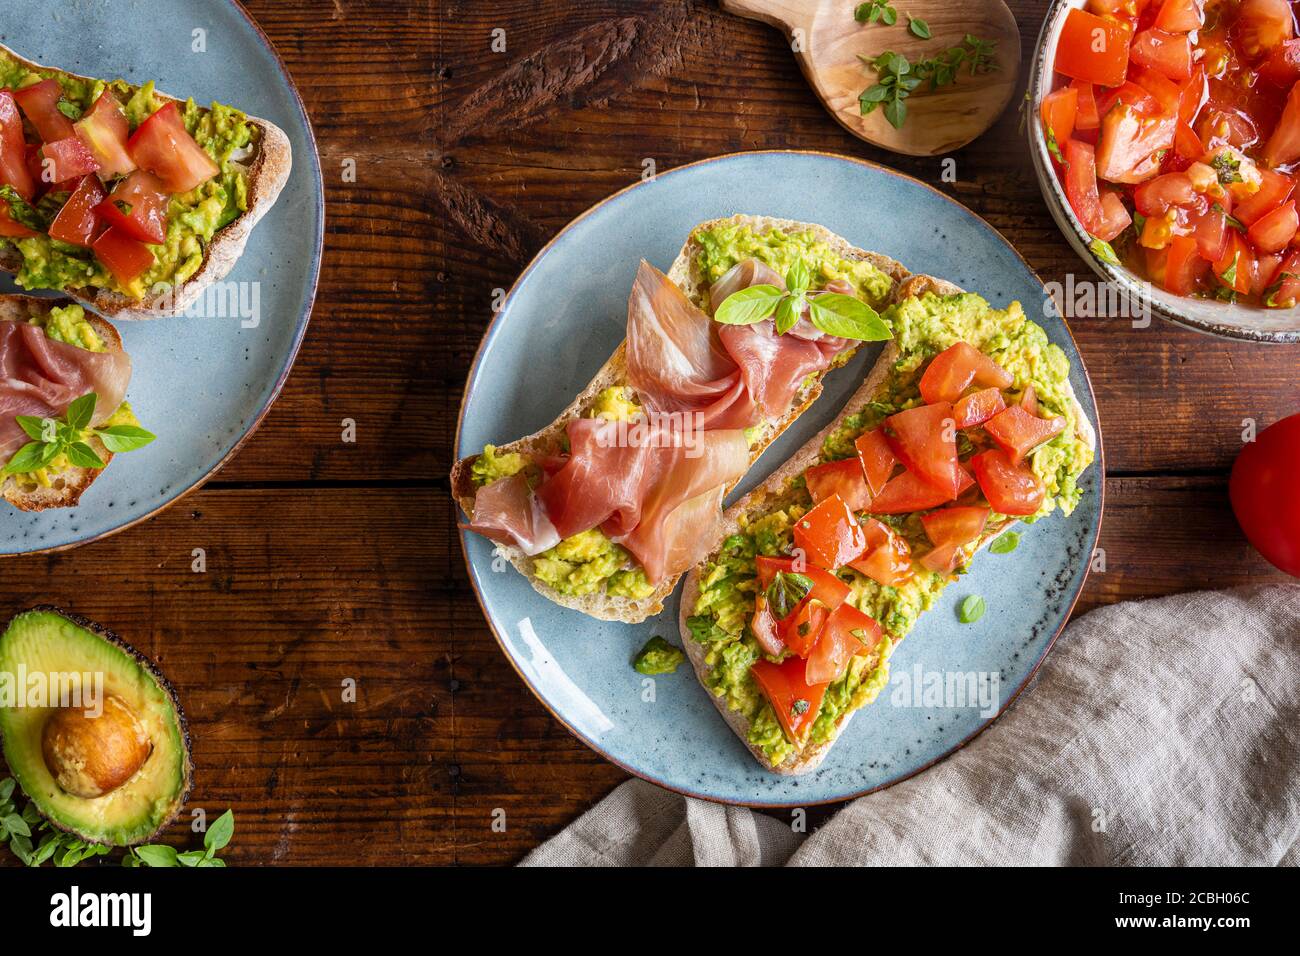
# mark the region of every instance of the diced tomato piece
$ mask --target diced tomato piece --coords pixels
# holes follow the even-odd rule
[[[777,572],[796,573],[805,576],[814,583],[806,599],[818,600],[832,609],[845,601],[851,593],[851,588],[833,574],[804,560],[789,557],[781,558],[759,555],[756,559],[756,567],[760,586],[765,590],[769,587]]]
[[[807,487],[814,503],[819,503],[833,495],[838,495],[853,512],[865,511],[869,508],[871,496],[860,461],[855,457],[808,468],[804,474]]]
[[[41,233],[32,230],[13,220],[10,215],[7,205],[0,204],[0,237],[11,238],[29,238],[41,235]]]
[[[1156,71],[1172,80],[1180,82],[1190,79],[1192,72],[1192,51],[1189,37],[1184,34],[1173,34],[1155,27],[1138,33],[1132,39],[1130,54],[1133,61],[1148,69]]]
[[[789,739],[797,744],[803,742],[820,712],[827,684],[808,685],[806,681],[806,662],[798,657],[790,657],[778,664],[762,659],[752,665],[750,672],[759,688],[771,705],[778,721]]]
[[[958,466],[960,484],[956,496],[948,495],[911,471],[905,471],[894,477],[873,500],[871,510],[872,514],[903,514],[930,509],[949,502],[973,485],[973,479],[965,469]]]
[[[1190,125],[1194,124],[1196,118],[1209,96],[1207,72],[1203,65],[1198,64],[1194,66],[1192,76],[1180,89],[1180,96],[1178,110],[1178,119],[1183,123]]]
[[[48,183],[60,183],[79,179],[100,169],[99,163],[78,137],[73,135],[61,140],[45,143],[41,150],[46,170],[43,177]]]
[[[1273,278],[1278,288],[1265,295],[1265,305],[1269,307],[1293,308],[1300,303],[1300,249],[1290,253],[1282,262]]]
[[[1254,280],[1254,256],[1245,238],[1239,232],[1232,230],[1229,235],[1224,254],[1213,263],[1213,271],[1222,285],[1241,294],[1249,294]]]
[[[1251,294],[1263,296],[1269,287],[1276,283],[1283,257],[1281,254],[1264,253],[1257,256]]]
[[[85,114],[73,126],[77,135],[97,159],[100,164],[102,175],[109,177],[126,174],[135,170],[136,165],[127,148],[130,134],[128,121],[118,102],[111,92],[105,90]]]
[[[166,238],[169,198],[161,181],[150,172],[137,170],[119,182],[110,196],[96,210],[105,223],[142,242],[161,245]]]
[[[1172,206],[1182,205],[1193,202],[1198,195],[1189,176],[1184,171],[1162,175],[1138,185],[1134,191],[1134,200],[1137,211],[1148,217],[1163,215]]]
[[[843,499],[833,494],[809,511],[795,522],[793,533],[795,546],[803,551],[811,563],[830,571],[836,570],[862,554],[866,547],[865,535],[860,524]]]
[[[1068,201],[1077,218],[1089,234],[1094,235],[1104,230],[1103,216],[1097,182],[1093,146],[1072,139],[1062,146],[1067,166],[1064,185]]]
[[[1102,188],[1099,192],[1102,214],[1101,229],[1095,234],[1096,237],[1108,242],[1116,238],[1132,224],[1132,218],[1117,192],[1110,188]]]
[[[107,268],[122,285],[128,285],[146,273],[154,264],[154,254],[150,247],[111,227],[95,240],[92,247],[97,259]]]
[[[102,228],[95,214],[95,207],[107,197],[99,177],[92,174],[83,177],[74,191],[50,225],[49,234],[53,239],[87,248],[91,247]]]
[[[1183,90],[1181,86],[1160,72],[1148,68],[1138,67],[1130,71],[1134,82],[1151,95],[1163,113],[1177,114],[1182,103]]]
[[[972,384],[986,387],[1009,388],[1013,381],[1013,377],[989,357],[967,342],[959,341],[934,357],[923,374],[919,383],[919,389],[924,401],[929,404],[956,402]]]
[[[1072,87],[1067,86],[1056,90],[1044,97],[1040,109],[1040,114],[1045,136],[1048,132],[1058,144],[1069,139],[1073,131],[1078,105],[1078,91]]]
[[[1075,128],[1079,130],[1097,130],[1100,125],[1100,117],[1092,83],[1076,79],[1070,82],[1069,86],[1077,91],[1077,108],[1075,118]],[[1058,137],[1058,143],[1067,137]]]
[[[755,612],[751,621],[751,630],[761,649],[767,654],[773,657],[779,657],[786,647],[779,634],[777,623],[770,610],[765,595],[760,594],[755,599]]]
[[[1029,515],[1039,511],[1047,491],[1041,480],[1026,465],[1014,463],[1008,453],[999,448],[979,453],[970,460],[981,490],[995,512],[1008,515]]]
[[[880,492],[893,474],[898,461],[884,433],[883,427],[878,427],[861,435],[855,442],[855,448],[870,491],[873,496]]]
[[[1127,105],[1145,115],[1158,115],[1162,113],[1161,103],[1147,89],[1132,81],[1126,81],[1120,86],[1105,92],[1098,100],[1098,110],[1103,117],[1118,105]]]
[[[1237,203],[1232,209],[1233,216],[1248,227],[1264,216],[1278,208],[1290,198],[1295,188],[1295,182],[1290,176],[1271,170],[1260,170],[1261,181],[1258,191]]]
[[[1261,77],[1276,86],[1288,90],[1300,77],[1300,39],[1292,39],[1285,42],[1271,53],[1269,58],[1259,71]]]
[[[157,175],[169,193],[185,193],[215,177],[220,171],[219,167],[187,131],[176,103],[169,102],[142,123],[128,141],[129,152],[137,165]]]
[[[954,544],[946,544],[933,548],[919,559],[922,566],[931,571],[945,575],[950,574],[956,567],[960,553],[958,546]]]
[[[1177,125],[1176,117],[1168,114],[1143,112],[1126,103],[1118,103],[1103,116],[1095,161],[1095,175],[1111,182],[1122,183],[1139,183],[1156,175],[1160,167],[1162,151],[1172,148]]]
[[[23,198],[31,200],[36,193],[36,184],[27,163],[27,152],[22,121],[17,104],[10,91],[0,89],[0,184],[12,185]]]
[[[1014,462],[1018,463],[1033,449],[1063,431],[1066,424],[1064,417],[1058,416],[1046,419],[1030,414],[1020,405],[1009,407],[985,423],[985,429],[998,445],[1011,455]]]
[[[958,485],[958,467],[956,445],[956,427],[952,405],[945,400],[931,404],[919,406],[889,416],[885,421],[885,433],[892,449],[906,468],[952,498],[956,497]]]
[[[1295,83],[1291,89],[1281,116],[1265,146],[1264,155],[1266,165],[1275,167],[1291,163],[1300,157],[1300,83]]]
[[[1197,239],[1189,237],[1176,235],[1171,238],[1163,285],[1169,291],[1179,295],[1189,295],[1196,287],[1200,278],[1210,269],[1210,262],[1199,256]]]
[[[1123,82],[1128,66],[1130,40],[1130,32],[1123,24],[1091,14],[1079,9],[1071,9],[1066,18],[1058,43],[1054,65],[1055,70],[1068,76],[1112,88]]]
[[[953,506],[938,509],[923,516],[921,520],[927,535],[935,546],[951,544],[962,546],[976,540],[983,531],[989,515],[989,509],[981,506]]]
[[[1161,30],[1171,32],[1188,32],[1200,29],[1204,22],[1203,0],[1164,0],[1154,22],[1155,27]]]
[[[801,603],[794,612],[778,624],[779,634],[786,647],[802,658],[806,658],[816,644],[825,623],[831,612],[827,606],[814,599],[807,599]]]
[[[853,657],[871,650],[879,643],[882,634],[879,624],[872,618],[849,603],[845,603],[831,613],[823,627],[817,644],[807,658],[805,680],[810,685],[834,682],[842,677]]]
[[[1300,218],[1297,214],[1295,201],[1290,201],[1256,221],[1248,230],[1248,239],[1259,251],[1267,253],[1277,253],[1290,244],[1300,226]]]
[[[1180,121],[1176,128],[1174,144],[1174,151],[1177,156],[1189,165],[1199,160],[1205,151],[1204,145],[1190,125]]]
[[[47,79],[14,92],[14,97],[44,143],[50,143],[72,137],[74,132],[71,120],[57,109],[63,90],[57,80]]]
[[[960,399],[954,406],[954,418],[958,429],[966,429],[982,424],[1006,407],[1001,390],[995,387],[990,387],[972,393]]]
[[[883,586],[896,586],[909,580],[914,575],[911,567],[910,548],[905,538],[877,519],[869,519],[864,525],[868,548],[865,554],[848,565]]]
[[[1021,396],[1019,404],[1027,413],[1037,416],[1039,415],[1039,403],[1035,388],[1031,382],[1026,387]]]
[[[1246,56],[1252,59],[1262,56],[1279,47],[1294,36],[1294,25],[1291,7],[1287,0],[1245,0],[1240,7],[1233,31],[1239,47]]]

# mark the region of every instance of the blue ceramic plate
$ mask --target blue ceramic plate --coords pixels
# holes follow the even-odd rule
[[[763,770],[716,711],[688,664],[655,680],[653,701],[645,700],[643,677],[630,667],[631,658],[653,634],[680,644],[676,596],[659,616],[638,626],[601,622],[547,602],[508,566],[494,574],[490,543],[475,534],[462,536],[471,578],[503,651],[536,695],[580,739],[625,769],[672,789],[715,800],[756,805],[806,805],[854,796],[912,775],[971,739],[1022,689],[1066,621],[1084,581],[1102,517],[1101,457],[1083,478],[1084,500],[1070,518],[1057,515],[1023,530],[1021,545],[1011,554],[977,556],[972,572],[949,587],[892,656],[894,677],[907,676],[911,701],[893,684],[856,716],[819,768],[806,776],[784,777]],[[1098,421],[1089,381],[1067,327],[1050,308],[1042,285],[1004,238],[968,210],[919,182],[867,163],[825,154],[765,151],[727,156],[679,168],[615,195],[567,226],[524,272],[487,332],[467,385],[458,442],[460,456],[479,451],[486,442],[504,442],[542,428],[582,389],[623,337],[628,295],[640,257],[666,271],[695,223],[742,212],[820,223],[861,247],[894,257],[913,270],[947,278],[1001,306],[1018,299],[1072,360],[1072,382],[1091,421]],[[827,378],[823,397],[763,455],[735,496],[753,487],[838,413],[880,351],[876,345]],[[988,706],[922,706],[933,674],[945,679],[971,673]],[[959,624],[955,608],[972,593],[984,597],[988,611],[976,624]],[[940,703],[965,703],[953,695]]]
[[[79,508],[26,515],[0,503],[0,555],[71,547],[115,532],[160,510],[209,477],[253,430],[281,390],[305,332],[318,277],[324,215],[320,171],[314,140],[295,87],[265,37],[236,4],[209,0],[65,0],[43,4],[37,17],[29,0],[0,0],[0,41],[30,60],[86,75],[142,83],[153,78],[161,91],[207,103],[215,99],[279,124],[292,141],[293,171],[277,202],[253,232],[242,257],[224,282],[257,283],[259,324],[237,318],[179,317],[155,321],[115,323],[134,364],[128,397],[143,424],[159,436],[151,446],[119,457],[84,495]],[[196,30],[202,30],[207,52],[192,52]],[[8,276],[2,276],[0,292],[19,291]]]

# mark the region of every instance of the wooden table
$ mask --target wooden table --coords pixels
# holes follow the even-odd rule
[[[493,290],[507,287],[545,240],[592,203],[638,179],[647,156],[661,169],[736,150],[789,147],[833,151],[886,163],[948,191],[1010,238],[1044,280],[1090,274],[1059,234],[1040,197],[1012,108],[988,135],[956,154],[958,183],[941,183],[939,161],[893,157],[851,138],[817,104],[778,33],[697,0],[530,2],[520,0],[332,0],[251,0],[247,6],[288,62],[314,122],[328,188],[326,251],[316,309],[301,355],[281,399],[240,455],[206,487],[142,526],[78,551],[0,562],[0,596],[9,611],[50,600],[103,622],[156,658],[178,687],[190,718],[198,774],[192,803],[214,813],[234,807],[238,831],[227,855],[232,864],[511,864],[627,777],[570,736],[527,691],[500,653],[468,586],[446,479],[460,397],[470,362],[491,314]],[[1262,427],[1297,409],[1297,352],[1208,338],[1161,323],[1136,331],[1126,320],[1078,319],[1072,324],[1100,403],[1109,475],[1103,537],[1108,571],[1091,575],[1078,611],[1118,600],[1282,578],[1246,545],[1227,506],[1226,477],[1248,417]],[[1027,61],[1046,1],[1013,0]],[[343,418],[357,420],[357,444],[339,441]],[[207,574],[189,570],[194,547],[207,549]],[[348,158],[357,160],[357,183],[345,183],[340,171]],[[346,678],[359,682],[356,704],[341,701]],[[506,53],[491,50],[495,29],[505,29]],[[507,813],[504,834],[490,828],[497,808]]]

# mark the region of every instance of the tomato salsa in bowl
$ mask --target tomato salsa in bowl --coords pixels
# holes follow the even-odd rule
[[[1295,6],[1290,0],[1056,0],[1045,21],[1029,90],[1034,116],[1031,151],[1045,199],[1068,239],[1099,273],[1163,317],[1206,332],[1263,341],[1300,342],[1300,45]]]

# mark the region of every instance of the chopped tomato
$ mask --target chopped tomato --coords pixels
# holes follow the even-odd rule
[[[904,471],[890,480],[880,494],[874,497],[870,511],[874,514],[902,514],[925,510],[947,503],[972,486],[973,480],[965,469],[958,466],[960,484],[957,495],[950,496],[944,491],[938,489],[911,471]]]
[[[879,642],[882,635],[879,623],[849,603],[844,603],[830,615],[822,629],[818,642],[806,659],[805,681],[810,685],[834,682],[843,676],[852,658],[874,648]]]
[[[1067,166],[1064,185],[1068,201],[1078,219],[1088,233],[1095,235],[1104,229],[1103,216],[1097,182],[1093,146],[1072,139],[1063,145],[1063,153]]]
[[[1108,242],[1116,238],[1132,224],[1132,218],[1117,192],[1109,188],[1103,188],[1099,192],[1102,214],[1101,229],[1095,233],[1096,237]]]
[[[1290,244],[1300,226],[1300,216],[1296,215],[1296,201],[1290,201],[1256,221],[1249,229],[1247,235],[1249,240],[1258,251],[1266,253],[1277,253]]]
[[[1031,382],[1026,387],[1021,396],[1019,404],[1027,413],[1037,416],[1039,415],[1039,403],[1035,388]]]
[[[27,153],[22,120],[17,104],[10,91],[0,89],[0,184],[11,185],[24,199],[30,199],[35,195],[36,183],[27,164]]]
[[[798,743],[804,740],[820,712],[827,684],[808,685],[806,681],[806,662],[798,657],[791,657],[778,664],[765,660],[754,662],[750,672],[761,691],[772,706],[775,716],[790,740]]]
[[[1258,191],[1237,203],[1232,209],[1233,216],[1248,227],[1264,216],[1278,208],[1290,198],[1295,188],[1295,182],[1290,176],[1270,170],[1260,170],[1261,180]]]
[[[980,489],[994,510],[1005,515],[1028,515],[1037,512],[1045,498],[1046,490],[1041,480],[1026,465],[1014,463],[1008,453],[1000,449],[993,449],[976,455],[971,461]]]
[[[108,177],[129,173],[137,167],[128,150],[129,130],[128,121],[118,102],[111,92],[105,90],[85,114],[73,126],[77,135],[97,159],[100,164],[102,175]]]
[[[1289,89],[1293,83],[1300,79],[1300,39],[1292,39],[1285,42],[1271,53],[1269,58],[1259,71],[1261,77],[1274,85],[1284,89]]]
[[[767,654],[773,657],[779,657],[785,649],[785,645],[778,632],[778,625],[769,608],[765,595],[759,594],[755,600],[755,612],[751,621],[751,630],[761,649]]]
[[[920,379],[919,388],[922,397],[927,404],[956,402],[972,384],[1008,389],[1013,381],[1013,377],[989,357],[965,341],[959,341],[934,357]]]
[[[1180,88],[1180,94],[1178,110],[1178,119],[1183,123],[1190,125],[1194,123],[1202,107],[1208,98],[1208,83],[1206,70],[1204,66],[1199,64],[1194,67],[1191,78]]]
[[[851,588],[834,575],[801,559],[768,557],[761,555],[756,558],[756,566],[760,586],[765,590],[769,587],[777,572],[796,573],[805,576],[813,582],[813,586],[806,598],[818,600],[832,609],[843,603],[851,593]]]
[[[1066,17],[1058,43],[1054,65],[1055,70],[1070,77],[1109,87],[1117,86],[1124,80],[1129,58],[1130,32],[1123,24],[1073,8]]]
[[[882,427],[878,427],[861,435],[855,442],[855,448],[871,494],[875,495],[881,491],[892,475],[898,462],[897,458],[889,444]]]
[[[156,174],[170,193],[185,193],[215,177],[221,170],[187,131],[176,103],[169,102],[142,123],[128,141],[128,147],[132,158],[138,166]]]
[[[1120,86],[1105,92],[1098,100],[1099,113],[1103,117],[1119,104],[1127,105],[1144,114],[1156,115],[1162,112],[1161,103],[1143,87],[1132,81],[1126,81]]]
[[[1154,22],[1155,27],[1168,32],[1187,32],[1198,30],[1204,23],[1203,0],[1164,0]]]
[[[1230,234],[1223,255],[1213,263],[1213,271],[1223,286],[1241,294],[1249,294],[1254,280],[1254,256],[1245,238],[1238,232],[1234,230]]]
[[[1290,163],[1300,157],[1300,83],[1296,83],[1291,88],[1282,114],[1264,149],[1267,165],[1278,166]]]
[[[954,544],[946,544],[933,548],[920,558],[920,563],[928,570],[948,576],[956,568],[960,554],[958,546]]]
[[[1050,134],[1057,144],[1069,139],[1073,131],[1078,107],[1078,92],[1075,88],[1067,86],[1054,91],[1044,98],[1040,110],[1041,119],[1045,132]]]
[[[990,387],[972,393],[960,399],[954,406],[954,417],[957,429],[966,429],[982,424],[1006,407],[1001,391],[995,387]]]
[[[1257,58],[1278,48],[1294,35],[1294,24],[1290,4],[1285,0],[1246,0],[1241,5],[1233,30],[1242,51],[1250,58]]]
[[[42,234],[32,230],[13,220],[10,216],[7,205],[0,205],[0,237],[13,238],[32,238]]]
[[[1182,104],[1183,90],[1181,86],[1160,72],[1148,68],[1138,67],[1131,71],[1134,81],[1153,97],[1161,111],[1177,115]]]
[[[866,547],[865,533],[853,513],[839,496],[833,494],[795,521],[793,532],[795,546],[803,551],[811,563],[830,571],[836,570],[862,554]]]
[[[1014,462],[1018,463],[1033,449],[1063,431],[1066,424],[1064,417],[1057,416],[1047,419],[1032,415],[1020,405],[1009,407],[985,423],[985,429],[998,445],[1010,454]]]
[[[1198,161],[1205,151],[1203,143],[1189,124],[1180,121],[1176,127],[1174,145],[1175,155],[1188,164]]]
[[[956,429],[953,408],[946,400],[919,406],[892,415],[885,419],[885,434],[894,452],[907,469],[952,498],[956,497],[959,483],[956,444]]]
[[[103,227],[98,221],[95,212],[95,207],[107,197],[98,175],[89,174],[83,177],[50,226],[49,231],[51,238],[89,249]]]
[[[62,96],[62,88],[56,79],[47,79],[14,92],[14,97],[44,143],[50,143],[72,137],[74,133],[72,121],[57,108]]]
[[[125,234],[139,241],[152,244],[162,244],[166,238],[169,198],[157,177],[143,170],[138,170],[119,182],[112,194],[97,207],[97,213],[106,224],[119,229]]]
[[[1192,50],[1188,35],[1170,33],[1155,27],[1137,33],[1132,40],[1130,54],[1133,61],[1148,69],[1156,71],[1172,80],[1181,82],[1190,79],[1192,74]]]
[[[1300,249],[1290,253],[1282,262],[1272,280],[1277,287],[1271,291],[1266,290],[1265,306],[1291,308],[1300,303]]]
[[[1161,175],[1140,185],[1134,190],[1134,200],[1137,211],[1148,217],[1162,215],[1171,207],[1193,202],[1198,195],[1188,174],[1183,171]]]
[[[1160,167],[1162,151],[1172,147],[1177,125],[1177,117],[1163,113],[1153,113],[1141,111],[1126,103],[1118,103],[1103,116],[1096,154],[1096,174],[1109,181],[1120,183],[1139,183],[1156,175]]]
[[[1280,266],[1283,258],[1281,254],[1262,253],[1257,257],[1254,278],[1251,291],[1253,295],[1265,295],[1268,288],[1277,282],[1276,276],[1280,270]]]
[[[1176,235],[1171,238],[1163,285],[1169,291],[1179,295],[1189,295],[1197,286],[1200,279],[1210,268],[1210,262],[1199,255],[1197,239],[1189,237]]]
[[[952,506],[933,511],[923,516],[921,520],[927,535],[935,546],[950,544],[961,546],[976,540],[983,531],[989,515],[989,509],[981,506]]]
[[[838,495],[854,513],[869,509],[871,494],[860,462],[856,457],[827,463],[810,468],[804,473],[806,484],[814,503],[819,503],[833,495]]]
[[[149,247],[114,228],[110,228],[95,240],[92,247],[97,258],[113,275],[123,285],[129,285],[146,273],[154,264],[154,253]]]
[[[1075,117],[1075,128],[1079,130],[1096,130],[1100,125],[1100,117],[1092,84],[1086,81],[1076,79],[1071,81],[1070,87],[1077,91],[1077,109]],[[1058,136],[1058,143],[1065,138]]]
[[[905,538],[877,519],[869,519],[863,524],[869,550],[865,554],[848,565],[883,586],[896,586],[912,578],[910,548]]]
[[[73,135],[61,140],[45,143],[41,150],[44,167],[43,179],[49,183],[61,183],[79,179],[83,176],[97,172],[100,168],[99,163],[78,137]]]
[[[786,646],[800,657],[806,658],[816,644],[821,631],[832,610],[816,599],[809,598],[800,603],[796,610],[778,624],[780,637]]]

